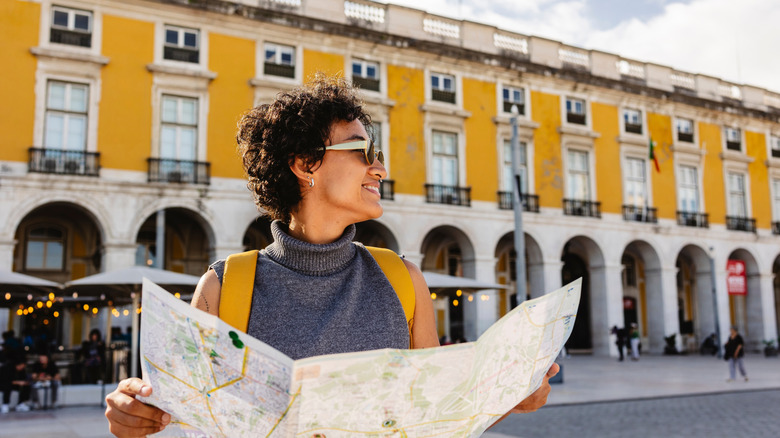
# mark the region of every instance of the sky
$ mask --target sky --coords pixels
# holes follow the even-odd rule
[[[665,65],[687,72],[714,76],[730,82],[755,86],[780,93],[780,0],[424,0],[379,0],[385,3],[394,3],[424,10],[437,15],[494,25],[502,29],[523,34],[543,37],[586,49],[594,49],[616,54],[628,59]]]

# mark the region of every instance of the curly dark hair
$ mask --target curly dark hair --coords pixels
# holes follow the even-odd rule
[[[325,143],[329,137],[332,125],[339,121],[351,122],[357,119],[369,130],[371,122],[370,116],[366,113],[354,87],[346,79],[317,74],[313,81],[291,91],[279,93],[273,103],[260,105],[243,114],[238,124],[237,141],[248,180],[247,186],[253,194],[256,204],[272,218],[289,223],[292,211],[302,199],[299,181],[289,167],[295,158],[301,158],[310,170],[323,159]]]

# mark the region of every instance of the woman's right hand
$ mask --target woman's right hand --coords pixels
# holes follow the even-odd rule
[[[171,418],[168,413],[135,399],[136,395],[146,397],[152,394],[152,388],[139,378],[128,378],[119,383],[117,389],[106,396],[106,408],[105,415],[109,422],[109,431],[117,437],[141,437],[162,431],[169,422]]]

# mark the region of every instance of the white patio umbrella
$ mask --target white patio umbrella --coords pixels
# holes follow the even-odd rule
[[[116,302],[131,301],[134,309],[138,308],[143,278],[147,278],[167,290],[181,292],[193,292],[200,278],[196,276],[142,266],[134,266],[96,274],[66,283],[65,291],[91,295],[100,295],[111,299]],[[132,357],[131,372],[135,372],[137,365],[137,348],[139,323],[137,312],[132,312],[131,348],[133,353]]]
[[[458,277],[432,272],[423,272],[423,275],[430,290],[443,289],[450,289],[455,290],[459,289],[474,290],[497,289],[507,289],[509,286],[486,282],[464,277]]]
[[[0,307],[13,307],[19,303],[33,300],[40,299],[50,293],[61,289],[62,285],[58,283],[32,276],[10,271],[0,270]]]

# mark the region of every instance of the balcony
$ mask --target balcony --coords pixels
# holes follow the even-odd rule
[[[431,98],[432,100],[437,101],[454,104],[456,103],[456,96],[455,92],[435,89],[433,88]]]
[[[503,104],[503,111],[507,113],[511,113],[511,110],[512,106],[517,106],[519,115],[524,115],[525,113],[525,105],[522,103],[513,102],[509,101],[504,101]]]
[[[91,47],[91,33],[57,28],[52,27],[50,33],[50,42],[55,43],[64,44],[82,47]]]
[[[264,65],[264,74],[267,75],[283,77],[290,78],[295,78],[295,65],[285,65],[273,63],[266,62]]]
[[[680,142],[684,142],[693,143],[693,133],[679,132],[678,130],[677,137],[678,141]]]
[[[772,234],[776,235],[780,235],[780,222],[772,222]]]
[[[623,220],[628,221],[650,223],[657,223],[657,210],[656,208],[631,205],[622,205]]]
[[[353,76],[352,80],[353,84],[357,86],[363,90],[368,90],[378,92],[380,91],[380,83],[379,79],[376,79],[359,76]]]
[[[380,191],[381,199],[386,200],[394,200],[394,180],[380,180]]]
[[[600,206],[600,202],[596,201],[579,200],[569,199],[563,199],[564,215],[586,217],[601,218]]]
[[[538,195],[522,193],[520,195],[523,207],[523,211],[537,213],[539,212]],[[506,210],[513,210],[513,192],[498,191],[498,203],[499,209]]]
[[[470,207],[470,187],[464,187],[450,186],[431,184],[425,184],[426,192],[426,203],[432,203],[465,206]]]
[[[210,163],[206,162],[201,162],[169,159],[149,158],[147,160],[149,165],[148,172],[148,182],[188,183],[189,184],[201,184],[208,185],[210,182]]]
[[[739,152],[741,152],[742,148],[741,147],[741,142],[737,141],[727,141],[726,144],[727,149]]]
[[[726,216],[726,225],[728,230],[742,231],[756,233],[756,222],[754,218],[739,217],[731,216]]]
[[[636,124],[626,123],[625,126],[625,131],[628,133],[640,134],[641,135],[643,130],[643,126],[640,124]]]
[[[29,161],[28,168],[29,172],[69,175],[98,176],[100,167],[99,160],[100,153],[87,152],[82,150],[72,150],[37,148],[31,147],[29,150]]]
[[[708,217],[707,213],[688,212],[682,211],[677,211],[676,215],[678,225],[684,226],[704,228],[708,228],[709,226]]]
[[[771,156],[775,158],[780,158],[780,149],[776,149],[774,147],[771,151]]]
[[[567,117],[567,121],[568,123],[584,125],[586,124],[586,118],[585,114],[574,113],[568,112],[566,116]]]
[[[199,64],[199,49],[190,49],[168,46],[164,46],[164,59],[169,60]]]

